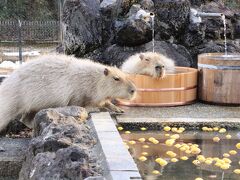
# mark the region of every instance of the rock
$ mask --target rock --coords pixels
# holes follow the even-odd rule
[[[66,106],[68,107],[60,108],[51,108],[42,110],[35,116],[34,121],[34,137],[38,136],[43,133],[41,131],[51,124],[54,120],[54,123],[58,123],[55,121],[59,121],[59,116],[65,118],[69,116],[73,117],[81,122],[83,122],[88,118],[88,114],[86,110],[84,108],[76,106]],[[62,122],[63,120],[64,119],[60,119]],[[66,120],[68,120],[67,118]],[[68,123],[67,121],[66,123]]]
[[[225,49],[224,42],[219,42],[209,41],[211,42],[206,42],[198,46],[197,46],[190,50],[190,51],[192,55],[193,59],[195,59],[194,63],[195,61],[194,67],[197,67],[197,57],[199,54],[206,53],[212,53],[219,52],[224,53]],[[229,41],[227,42],[228,48],[228,53],[240,53],[240,43],[237,41]]]
[[[154,11],[154,2],[151,0],[142,0],[138,3],[140,3],[142,9],[150,11]]]
[[[38,113],[37,114],[34,120],[34,133],[36,137],[32,139],[27,150],[26,157],[19,175],[19,180],[32,179],[80,179],[84,179],[91,176],[97,176],[101,175],[102,171],[95,157],[92,152],[92,149],[96,143],[96,139],[92,135],[91,129],[89,127],[83,120],[79,121],[83,113],[83,108],[72,106],[74,107],[68,107],[52,109],[43,110]]]
[[[206,3],[208,0],[190,0],[191,4],[191,6],[201,6],[201,5]]]
[[[140,9],[134,14],[128,14],[130,15],[127,19],[123,21],[119,21],[116,27],[116,43],[121,46],[135,46],[143,44],[148,42],[151,41],[152,37],[152,33],[151,20],[150,13],[142,9]]]
[[[234,27],[232,23],[232,22],[234,18],[235,11],[225,6],[223,2],[219,1],[215,2],[211,2],[204,4],[206,5],[201,6],[201,11],[209,13],[221,13],[225,15],[226,17],[227,33],[227,37],[233,39],[234,37]],[[202,18],[203,22],[206,26],[206,39],[216,40],[225,38],[224,37],[224,29],[223,22],[221,18],[222,17],[206,17]]]
[[[140,46],[130,47],[122,47],[115,44],[107,48],[103,53],[102,59],[103,57],[102,63],[108,64],[111,65],[121,66],[123,62],[124,61],[130,56],[136,53],[150,51],[152,51],[152,41],[148,43]],[[190,54],[186,48],[184,46],[180,45],[173,44],[162,41],[155,41],[155,52],[158,52],[163,54],[174,60],[178,66],[185,66],[187,67],[192,66],[193,62]]]
[[[62,21],[64,37],[64,48],[67,54],[75,54],[75,56],[80,57],[85,54],[94,50],[101,46],[102,38],[102,24],[99,9],[100,11],[100,4],[99,0],[65,0],[63,8],[63,14]]]
[[[122,0],[103,0],[100,5],[100,11],[103,24],[102,25],[102,36],[103,44],[108,42],[112,40],[113,36],[113,23],[117,18],[121,10],[121,4]]]
[[[18,175],[21,169],[21,167],[25,157],[26,151],[27,148],[30,140],[29,139],[17,138],[19,139],[4,138],[0,138],[0,163],[0,178],[1,180],[6,179],[18,179]]]
[[[189,24],[189,25],[186,29],[185,33],[183,34],[182,39],[181,41],[184,46],[189,47],[194,47],[199,45],[202,44],[205,38],[205,32],[206,28],[205,24]]]
[[[187,0],[180,0],[182,1],[176,0],[154,0],[155,8],[156,19],[155,21],[156,39],[159,40],[167,40],[171,38],[171,35],[175,39],[177,39],[183,34],[185,29],[189,22],[190,4],[191,3]]]
[[[123,16],[125,16],[129,11],[133,4],[135,4],[139,2],[141,0],[122,0],[121,7],[121,11],[120,15]]]

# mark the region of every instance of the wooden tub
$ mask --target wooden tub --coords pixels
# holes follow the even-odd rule
[[[207,102],[221,104],[231,104],[240,105],[240,54],[230,54],[226,56],[221,53],[208,53],[206,54],[200,54],[198,57],[199,79],[199,99]]]
[[[163,79],[157,78],[153,78],[149,76],[141,75],[129,75],[130,79],[134,82],[137,88],[137,97],[133,101],[123,100],[119,100],[120,105],[133,106],[175,106],[189,104],[193,103],[196,99],[197,89],[197,69],[190,68],[184,67],[176,67],[176,74],[169,74]]]

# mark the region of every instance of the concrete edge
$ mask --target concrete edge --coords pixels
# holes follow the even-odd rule
[[[96,134],[95,135],[99,142],[96,147],[95,152],[101,153],[96,155],[99,159],[104,170],[104,177],[108,180],[123,180],[138,179],[142,179],[138,169],[133,159],[128,151],[125,147],[123,143],[122,139],[117,129],[113,120],[108,112],[103,112],[99,113],[92,113],[91,116],[91,122],[90,120],[91,125],[95,130]]]
[[[124,124],[139,125],[143,124],[150,125],[156,125],[160,126],[169,125],[185,125],[189,127],[190,128],[194,127],[208,126],[222,126],[235,129],[236,128],[240,128],[240,118],[121,118],[119,115],[116,119],[117,123]]]

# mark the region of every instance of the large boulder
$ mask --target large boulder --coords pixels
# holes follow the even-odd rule
[[[100,14],[99,9],[100,11],[100,4],[99,0],[66,0],[63,7],[63,15],[62,20],[64,39],[64,44],[65,50],[67,54],[74,54],[79,57],[83,55],[96,49],[101,46],[102,38],[102,26]]]
[[[114,35],[113,34],[113,28],[114,22],[117,18],[119,14],[121,11],[121,6],[122,0],[103,0],[100,5],[100,10],[102,21],[102,36],[103,44],[110,42],[111,42],[112,39]]]
[[[180,0],[182,1],[176,0],[154,0],[155,6],[156,19],[155,23],[156,31],[156,39],[161,40],[167,40],[173,37],[177,39],[183,34],[185,29],[189,22],[190,4],[189,0]]]
[[[20,180],[35,179],[71,179],[75,180],[80,179],[84,179],[90,176],[100,176],[102,171],[96,159],[91,150],[97,141],[93,135],[92,137],[92,132],[89,126],[85,123],[84,119],[86,119],[86,111],[82,108],[73,106],[63,108],[49,109],[40,111],[36,116],[34,120],[34,133],[36,137],[31,140],[26,155],[19,177]]]
[[[130,56],[136,53],[150,51],[152,51],[153,47],[151,42],[148,43],[140,46],[130,47],[122,47],[115,44],[107,48],[103,53],[101,62],[107,64],[119,66],[121,66],[124,61]],[[188,66],[186,67],[192,66],[193,62],[190,54],[186,48],[184,46],[180,45],[172,44],[167,42],[161,41],[156,41],[155,44],[155,52],[158,52],[163,54],[174,60],[178,66]]]
[[[152,20],[150,16],[150,13],[142,9],[140,9],[134,13],[134,11],[130,11],[134,14],[129,14],[129,17],[125,20],[116,22],[116,43],[121,46],[137,46],[148,42],[152,40],[152,26],[151,24]]]

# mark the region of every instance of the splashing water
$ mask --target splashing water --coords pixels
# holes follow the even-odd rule
[[[225,55],[229,54],[227,52],[227,42],[226,29],[226,19],[225,15],[222,15],[222,19],[224,27],[224,39],[225,51]]]
[[[152,13],[150,13],[152,25],[152,44],[153,52],[155,52],[155,41],[154,37],[155,33],[154,28],[154,14]]]

